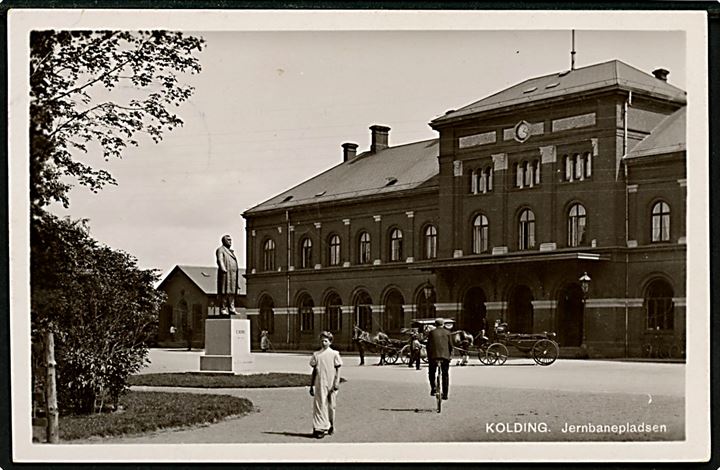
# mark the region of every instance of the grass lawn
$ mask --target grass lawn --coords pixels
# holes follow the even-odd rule
[[[254,407],[251,401],[245,398],[210,394],[152,392],[130,391],[120,399],[120,411],[79,416],[61,416],[59,421],[60,439],[64,441],[89,438],[95,436],[112,436],[145,433],[164,428],[182,427],[215,422],[227,417],[244,415],[252,411]],[[42,436],[39,440],[44,443],[44,433],[40,432]]]
[[[184,372],[186,373],[165,373],[143,374],[130,376],[128,383],[132,386],[188,387],[201,388],[264,388],[309,386],[311,374],[285,373],[268,373],[241,375],[226,373]]]

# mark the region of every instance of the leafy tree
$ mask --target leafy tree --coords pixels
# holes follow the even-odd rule
[[[170,110],[190,98],[194,88],[181,84],[178,78],[179,73],[197,73],[202,69],[195,54],[204,46],[204,39],[177,32],[160,31],[32,31],[30,39],[30,178],[30,193],[33,214],[55,200],[68,208],[70,181],[75,181],[95,192],[107,184],[117,184],[110,173],[82,162],[77,157],[78,153],[99,154],[106,160],[120,156],[129,145],[137,146],[139,135],[145,134],[158,143],[164,133],[182,124],[181,119]]]
[[[83,161],[102,157],[105,161],[121,157],[128,146],[137,146],[143,134],[158,143],[165,134],[183,123],[173,110],[189,98],[195,89],[180,82],[180,74],[201,72],[197,56],[205,43],[202,38],[166,31],[32,31],[30,38],[30,96],[31,310],[35,342],[44,329],[52,327],[56,334],[56,357],[58,377],[58,402],[63,411],[88,412],[101,409],[107,400],[115,403],[126,387],[128,375],[139,370],[147,359],[147,341],[153,334],[163,296],[152,287],[158,276],[155,271],[139,270],[133,256],[101,245],[90,237],[86,222],[57,218],[45,210],[54,201],[69,207],[68,191],[75,182],[96,192],[107,184],[117,184],[110,173]]]
[[[152,285],[159,279],[156,271],[138,269],[135,259],[128,254],[101,245],[90,237],[84,221],[70,221],[46,213],[31,225],[31,258],[32,262],[31,305],[34,329],[39,332],[51,324],[56,336],[55,352],[58,380],[58,401],[62,411],[86,413],[102,409],[105,403],[116,404],[120,396],[127,388],[127,376],[136,372],[146,363],[148,352],[147,342],[156,334],[157,314],[165,296]]]

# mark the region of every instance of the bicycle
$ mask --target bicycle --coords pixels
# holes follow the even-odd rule
[[[441,413],[442,401],[442,360],[436,360],[436,366],[435,389],[435,395],[437,403],[437,410],[436,408],[437,413]]]

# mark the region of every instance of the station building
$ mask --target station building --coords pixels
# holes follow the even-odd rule
[[[390,128],[372,125],[370,150],[358,153],[356,144],[343,143],[340,164],[246,211],[247,247],[247,302],[254,333],[267,329],[276,348],[314,349],[319,331],[332,330],[338,348],[350,348],[353,326],[397,336],[413,317],[454,317],[457,327],[475,334],[502,318],[514,333],[556,331],[563,356],[626,357],[640,356],[649,343],[682,356],[685,338],[686,224],[686,93],[668,82],[668,71],[660,69],[648,74],[618,60],[529,79],[429,122],[439,136],[435,139],[390,147]]]

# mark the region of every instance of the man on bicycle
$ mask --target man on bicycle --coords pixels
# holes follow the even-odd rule
[[[451,334],[444,326],[444,319],[438,317],[435,321],[436,328],[429,332],[427,342],[427,350],[429,366],[429,378],[431,389],[431,396],[434,396],[436,392],[435,387],[435,379],[437,366],[437,362],[440,362],[442,374],[442,399],[446,400],[448,398],[449,386],[449,368],[451,356],[451,352],[453,347]]]

